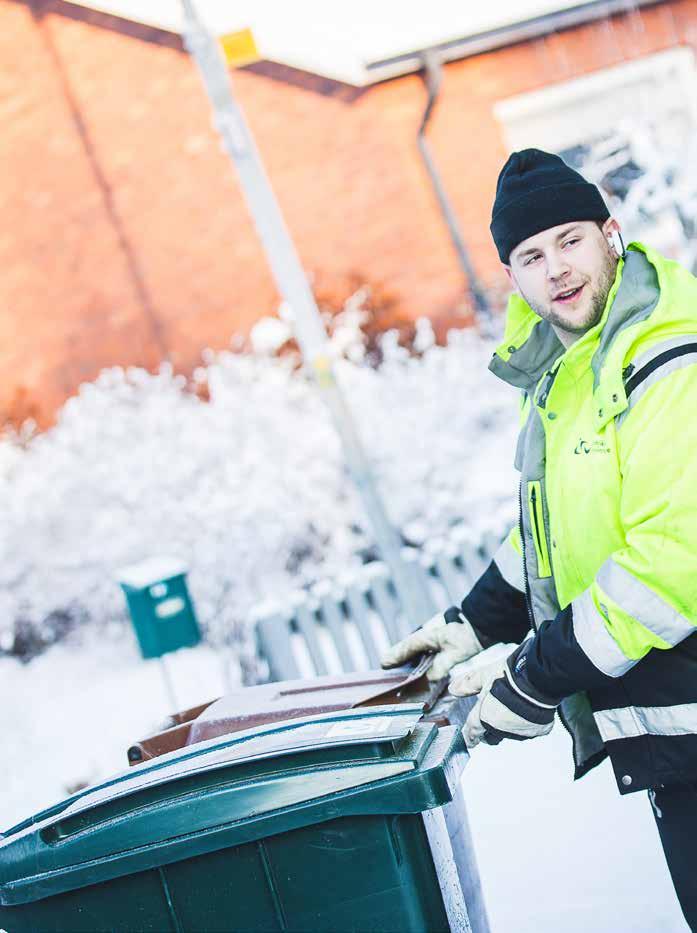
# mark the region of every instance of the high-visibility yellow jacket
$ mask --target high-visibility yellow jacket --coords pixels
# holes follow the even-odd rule
[[[565,696],[559,713],[573,736],[577,777],[610,753],[621,793],[697,778],[697,557],[697,280],[685,269],[635,242],[621,261],[601,321],[565,351],[551,327],[517,295],[510,299],[504,339],[489,369],[524,392],[523,423],[515,463],[521,474],[519,523],[497,554],[493,564],[462,604],[468,618],[492,639],[521,640],[531,626],[536,633],[527,672],[536,687],[552,696]]]

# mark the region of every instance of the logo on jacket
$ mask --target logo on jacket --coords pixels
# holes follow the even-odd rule
[[[601,453],[610,453],[610,449],[604,440],[600,439],[589,442],[583,439],[580,439],[574,451],[574,453],[578,455],[582,454]]]

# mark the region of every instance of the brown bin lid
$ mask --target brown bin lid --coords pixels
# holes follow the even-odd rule
[[[432,655],[426,655],[414,667],[361,672],[266,684],[241,689],[196,709],[199,715],[189,720],[179,713],[172,717],[177,725],[137,742],[128,751],[129,761],[134,764],[204,740],[265,724],[325,712],[330,712],[370,705],[390,705],[402,703],[423,703],[425,718],[443,725],[460,718],[451,716],[453,700],[445,691],[448,678],[435,682],[428,681],[426,674],[432,660]]]
[[[207,707],[191,724],[187,745],[225,734],[269,723],[325,712],[331,712],[368,705],[422,702],[427,709],[433,706],[441,691],[443,685],[431,684],[424,675],[428,665],[423,663],[413,670],[375,671],[317,677],[310,680],[297,680],[262,685],[224,696]]]

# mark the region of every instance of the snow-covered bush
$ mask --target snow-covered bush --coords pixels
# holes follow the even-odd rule
[[[28,657],[89,622],[120,638],[126,618],[124,599],[113,578],[119,567],[156,554],[178,556],[190,566],[189,582],[199,617],[212,642],[247,642],[246,620],[252,607],[270,598],[281,600],[319,578],[335,575],[375,555],[370,526],[343,463],[339,440],[315,388],[294,356],[261,351],[247,354],[208,352],[191,385],[165,365],[154,375],[141,370],[108,369],[64,405],[55,428],[31,438],[15,436],[0,440],[0,504],[4,529],[0,558],[0,650]],[[417,545],[462,521],[476,527],[501,523],[511,511],[516,484],[511,466],[516,406],[515,395],[486,371],[492,347],[471,331],[452,332],[447,347],[435,346],[427,321],[418,326],[416,352],[405,350],[390,333],[382,339],[381,365],[374,369],[360,358],[359,316],[355,308],[334,328],[338,378],[372,460],[389,512],[406,540]]]

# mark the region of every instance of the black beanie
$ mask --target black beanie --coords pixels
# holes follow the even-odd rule
[[[578,172],[566,165],[559,156],[536,149],[526,149],[512,154],[502,169],[498,179],[490,229],[502,263],[508,264],[511,251],[524,240],[544,230],[571,221],[607,220],[610,214],[598,188],[584,179]]]

